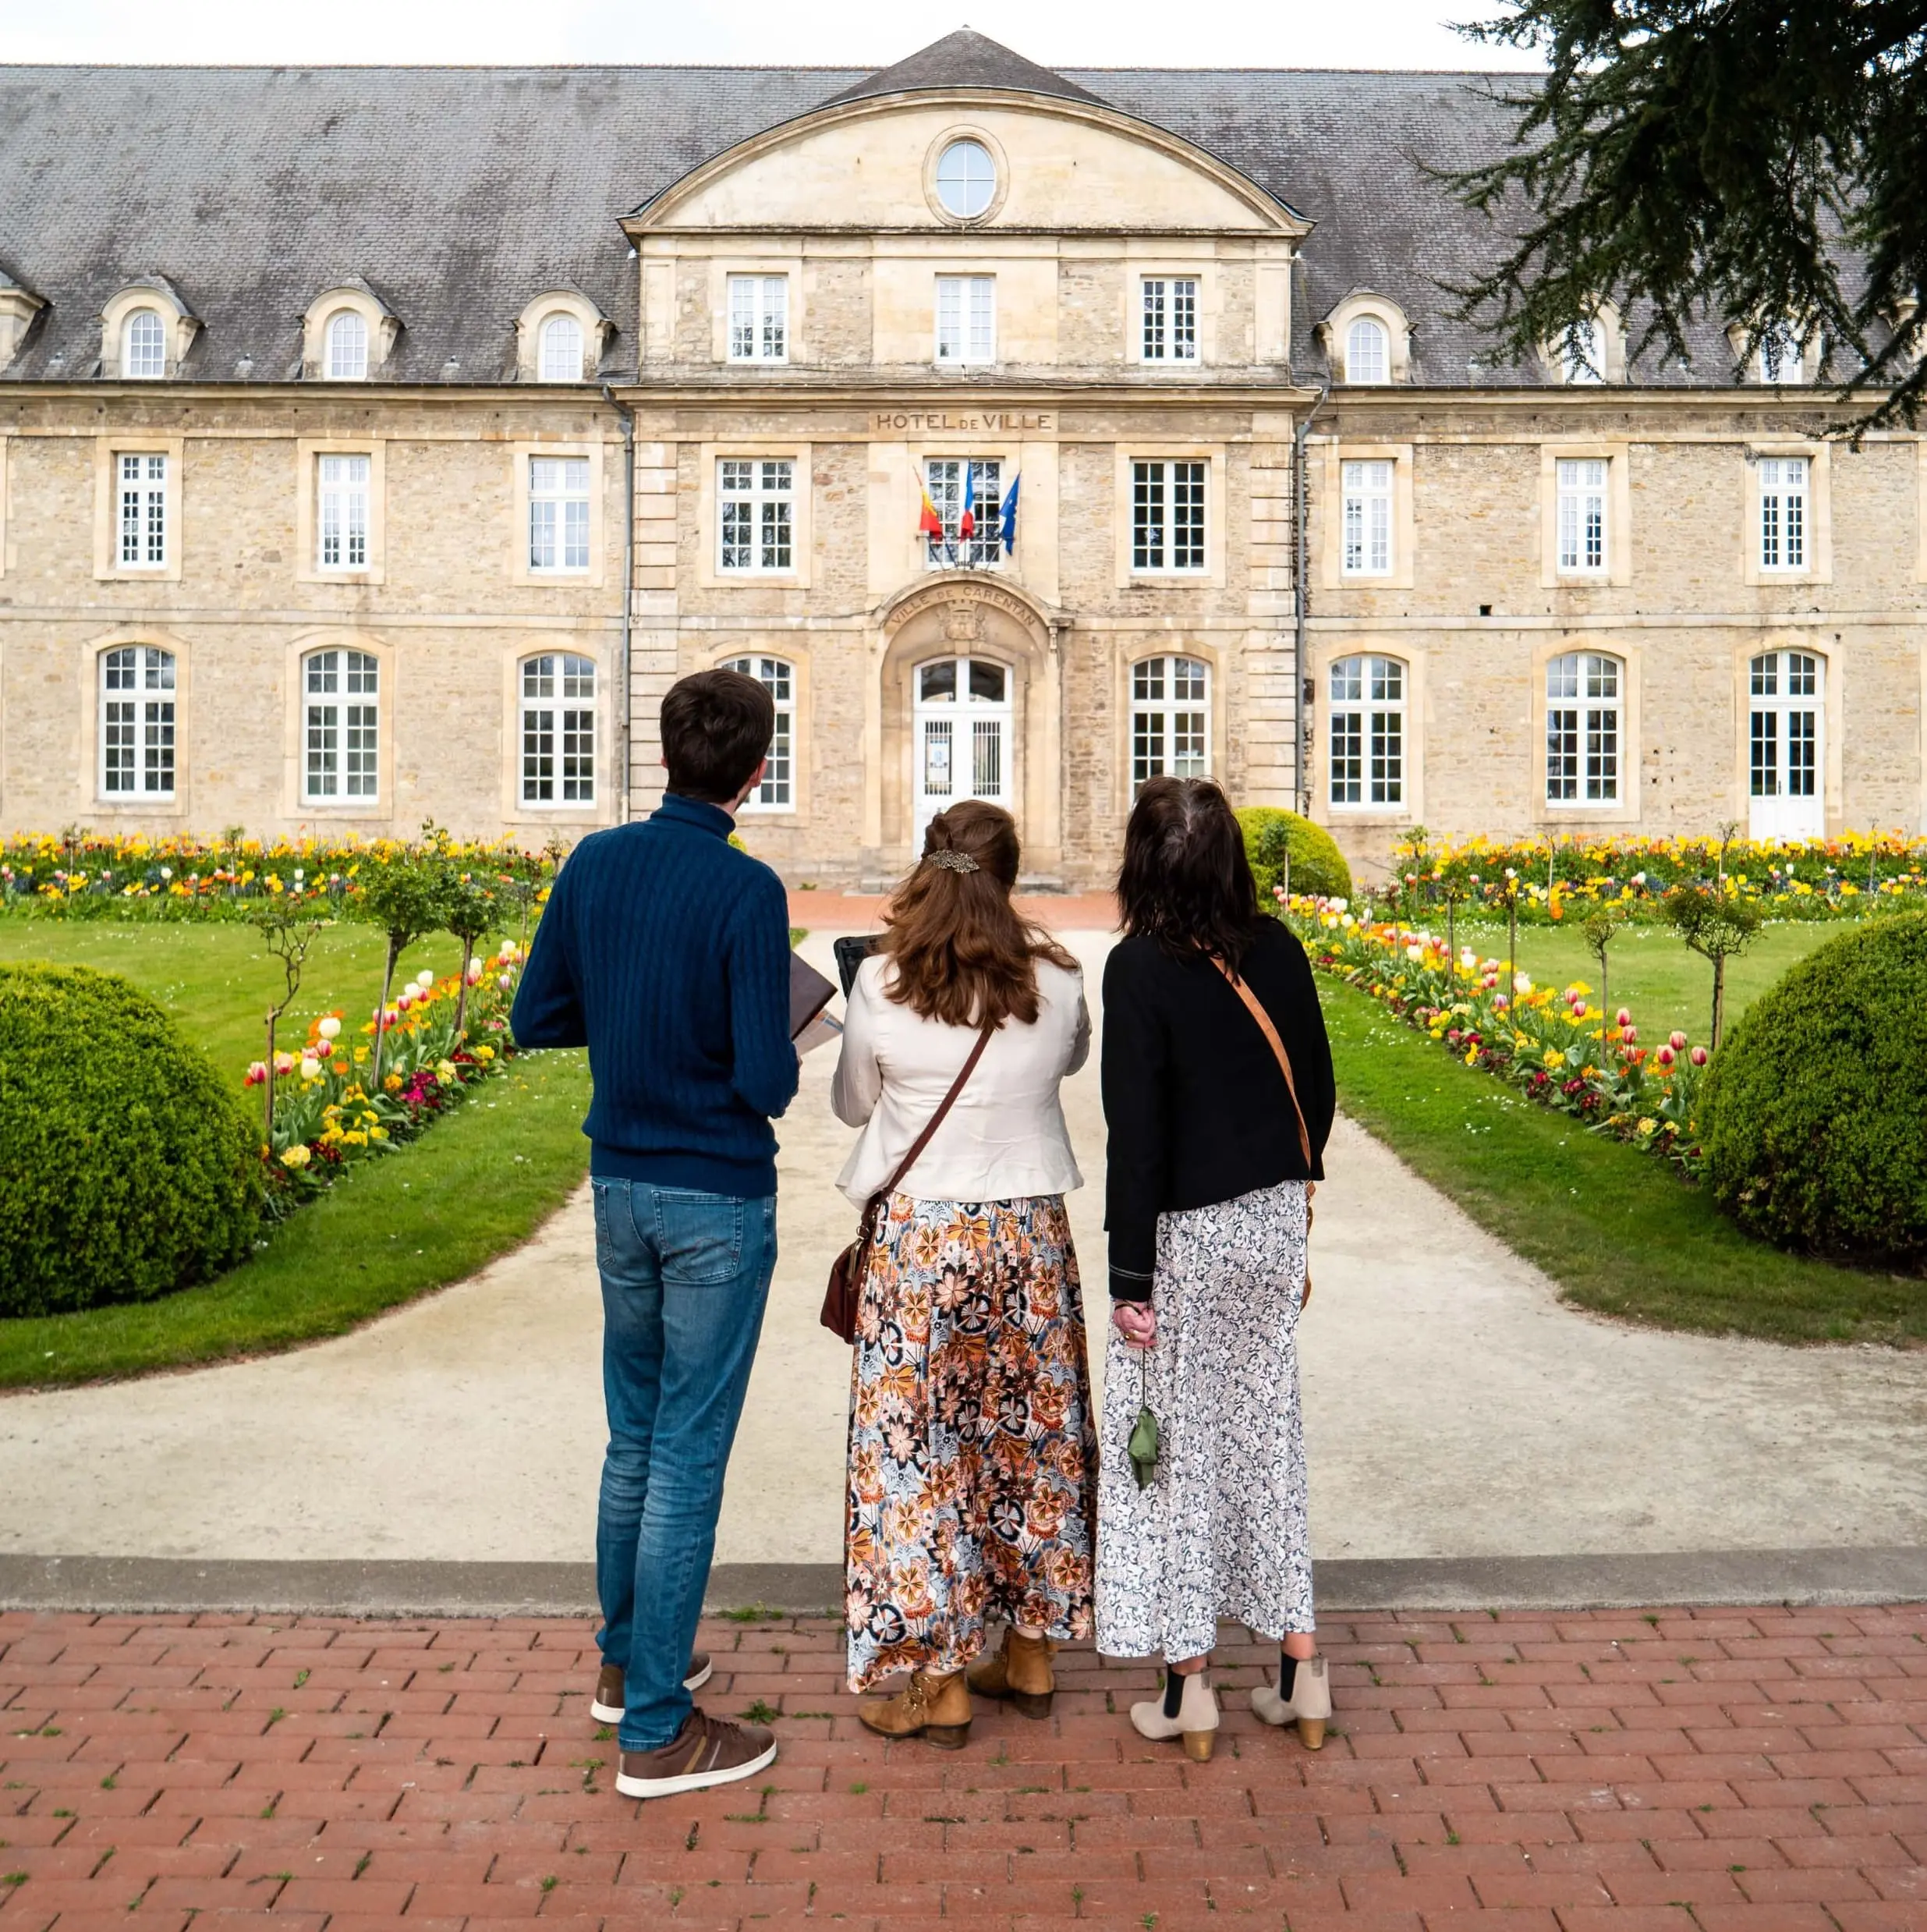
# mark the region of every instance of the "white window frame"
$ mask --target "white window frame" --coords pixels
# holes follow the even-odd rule
[[[944,213],[952,219],[965,222],[979,221],[990,212],[997,199],[1001,179],[997,158],[984,140],[974,133],[956,136],[944,143],[930,178],[935,197]],[[961,174],[962,199],[967,204],[975,200],[975,206],[956,206],[945,192],[947,165],[953,156],[965,156],[968,151],[975,151],[989,166],[988,182],[983,180],[967,158]],[[981,198],[976,193],[981,187]]]
[[[763,780],[745,799],[740,810],[755,813],[794,813],[797,809],[797,668],[791,661],[773,654],[754,654],[728,658],[718,667],[754,678],[770,693],[774,711],[774,729]]]
[[[1560,367],[1563,381],[1568,385],[1581,386],[1603,385],[1606,380],[1606,331],[1600,317],[1583,317],[1570,326],[1562,335],[1558,344]]]
[[[1611,570],[1610,495],[1612,464],[1605,458],[1560,456],[1555,460],[1556,566],[1560,576],[1606,579]]]
[[[1758,564],[1761,573],[1777,576],[1805,576],[1811,571],[1813,466],[1810,458],[1794,456],[1764,456],[1756,459]]]
[[[1585,650],[1562,653],[1547,660],[1544,670],[1545,714],[1544,797],[1550,808],[1580,810],[1621,808],[1626,803],[1628,771],[1627,737],[1628,667],[1626,660],[1612,654]]]
[[[725,577],[794,575],[796,569],[796,462],[793,458],[733,456],[717,458],[716,490],[718,576]]]
[[[941,539],[924,534],[924,560],[929,569],[998,568],[1001,562],[1001,459],[958,456],[926,458],[923,465],[923,487],[944,529]],[[966,544],[958,534],[966,469],[976,477],[972,505],[973,536]]]
[[[1382,385],[1390,380],[1391,331],[1384,321],[1373,314],[1355,316],[1347,326],[1345,335],[1345,381],[1349,385]]]
[[[356,308],[340,308],[329,317],[324,328],[324,366],[327,381],[364,381],[367,378],[370,355],[370,328],[366,317]]]
[[[528,513],[526,537],[529,573],[533,578],[587,577],[592,565],[592,465],[587,456],[560,454],[530,454],[526,458]]]
[[[1756,654],[1748,661],[1748,789],[1749,801],[1800,797],[1822,801],[1814,809],[1824,818],[1827,661],[1817,652],[1782,649]]]
[[[1403,660],[1381,654],[1355,653],[1332,661],[1327,674],[1328,707],[1327,795],[1331,810],[1341,812],[1403,812],[1408,806],[1410,667]]]
[[[558,310],[547,315],[540,324],[537,346],[538,380],[548,384],[579,383],[584,381],[585,336],[580,319],[569,310]],[[558,347],[565,336],[573,337],[562,346]]]
[[[549,650],[523,658],[517,667],[517,799],[522,808],[538,811],[580,810],[597,803],[597,671],[593,659],[574,653]]]
[[[993,275],[938,275],[936,279],[935,361],[941,367],[986,366],[996,362],[996,277]]]
[[[1196,365],[1199,360],[1199,327],[1200,282],[1198,277],[1160,275],[1140,278],[1139,360],[1145,363]]]
[[[1341,462],[1341,573],[1345,578],[1390,580],[1394,573],[1396,558],[1395,512],[1397,466],[1392,459],[1344,459]]]
[[[1809,381],[1806,346],[1790,325],[1782,323],[1762,329],[1753,353],[1753,367],[1755,378],[1762,385],[1782,387],[1804,386]]]
[[[177,793],[177,661],[175,652],[153,645],[122,645],[98,653],[97,785],[100,799],[110,804],[172,802]]]
[[[115,502],[114,550],[118,572],[165,572],[172,562],[172,539],[168,454],[161,452],[123,450],[114,453]]]
[[[1132,799],[1155,776],[1203,777],[1210,774],[1212,668],[1206,659],[1175,652],[1139,659],[1130,666],[1128,753]]]
[[[126,380],[153,380],[164,378],[167,373],[167,325],[155,309],[143,307],[129,312],[122,325],[120,374]]]
[[[725,279],[728,311],[728,360],[733,363],[785,363],[788,360],[789,331],[788,276],[785,274],[731,273]]]
[[[370,564],[374,460],[369,453],[327,452],[315,456],[315,569],[328,575],[367,573]]]
[[[301,799],[304,804],[367,807],[379,804],[382,724],[380,661],[374,654],[349,647],[330,646],[304,654],[300,661],[301,700],[300,754]]]
[[[1129,555],[1132,575],[1204,576],[1210,569],[1208,516],[1210,488],[1210,463],[1203,458],[1132,459],[1129,466]]]

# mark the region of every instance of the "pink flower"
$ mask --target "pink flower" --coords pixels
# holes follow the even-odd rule
[[[1691,1048],[1690,1056],[1691,1062],[1695,1067],[1705,1067],[1709,1058],[1707,1049],[1703,1047],[1696,1046]]]
[[[1632,1023],[1632,1016],[1628,1009],[1623,1006],[1617,1011],[1616,1024],[1622,1030],[1629,1027]]]
[[[512,975],[506,971],[497,975],[497,984],[501,991],[508,991],[513,984]]]
[[[1624,1024],[1621,1030],[1623,1043],[1629,1048],[1637,1040],[1637,1029],[1631,1024]]]
[[[269,1071],[265,1062],[258,1060],[250,1064],[246,1076],[245,1084],[250,1087],[266,1083]]]
[[[1675,1054],[1685,1050],[1688,1044],[1688,1037],[1684,1032],[1676,1030],[1670,1036],[1669,1044]]]
[[[1676,1057],[1675,1049],[1670,1044],[1663,1044],[1657,1050],[1654,1056],[1656,1064],[1663,1068],[1670,1068],[1674,1063]]]
[[[472,961],[467,970],[466,982],[471,986],[479,984],[483,976],[483,967],[480,961]]]

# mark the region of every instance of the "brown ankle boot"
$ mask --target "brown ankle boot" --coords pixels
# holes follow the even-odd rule
[[[866,1699],[859,1707],[859,1716],[865,1726],[885,1738],[900,1739],[920,1735],[940,1749],[962,1749],[967,1742],[972,1719],[969,1688],[962,1671],[935,1677],[920,1671],[914,1673],[906,1689],[894,1696]]]
[[[1001,1649],[994,1656],[980,1661],[969,1671],[968,1679],[971,1690],[991,1698],[1008,1700],[1022,1715],[1040,1720],[1050,1715],[1054,1693],[1054,1659],[1057,1647],[1049,1638],[1026,1636],[1011,1625],[1005,1625]]]

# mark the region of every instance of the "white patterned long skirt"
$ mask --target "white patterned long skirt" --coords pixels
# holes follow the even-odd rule
[[[1157,1338],[1149,1352],[1134,1351],[1110,1328],[1103,1413],[1097,1547],[1096,1643],[1105,1654],[1183,1660],[1211,1650],[1221,1616],[1273,1638],[1315,1628],[1303,1435],[1295,1338],[1306,1267],[1306,1184],[1289,1181],[1207,1207],[1160,1216],[1153,1292]],[[1126,1448],[1142,1401],[1148,1401],[1159,1425],[1160,1458],[1151,1485],[1139,1491]]]

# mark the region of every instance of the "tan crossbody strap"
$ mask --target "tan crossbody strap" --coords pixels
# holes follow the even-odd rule
[[[1301,1147],[1309,1175],[1314,1162],[1307,1127],[1296,1092],[1295,1079],[1286,1049],[1273,1020],[1249,987],[1224,960],[1214,958],[1213,962],[1240,998],[1266,1038],[1284,1079],[1294,1111]]]

